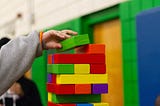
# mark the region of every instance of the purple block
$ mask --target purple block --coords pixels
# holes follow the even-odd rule
[[[92,94],[97,94],[108,93],[108,84],[92,84]]]
[[[52,74],[48,74],[47,77],[47,81],[48,83],[52,83],[53,82],[52,79]]]

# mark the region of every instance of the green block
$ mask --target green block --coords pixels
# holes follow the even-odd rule
[[[133,18],[137,17],[136,16],[141,10],[142,9],[141,0],[132,0],[131,5],[131,17]]]
[[[86,103],[84,102],[90,103],[94,103],[101,102],[101,95],[100,94],[96,94],[84,95],[85,94],[79,95],[60,95],[52,94],[52,102],[55,103]]]
[[[124,2],[120,4],[120,19],[123,20],[127,20],[131,17],[130,14],[130,1],[126,1],[128,2]]]
[[[154,7],[154,1],[152,0],[141,0],[142,4],[142,10],[146,10]]]
[[[62,52],[76,47],[79,46],[83,45],[88,44],[90,43],[88,34],[83,34],[85,35],[72,36],[71,38],[64,40],[61,42],[62,48],[58,49],[57,48],[57,52]]]
[[[48,64],[47,67],[47,71],[48,73],[59,74],[74,74],[74,64]]]
[[[160,6],[160,0],[154,0],[154,5],[155,7]]]

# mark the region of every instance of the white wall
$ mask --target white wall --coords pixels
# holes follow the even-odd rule
[[[10,27],[12,23],[13,24],[15,24],[11,26],[15,26],[12,28],[15,28],[15,35],[18,35],[25,34],[31,31],[32,30],[38,30],[49,27],[49,26],[53,26],[72,19],[100,10],[104,9],[105,8],[110,7],[123,1],[125,0],[1,0],[0,5],[1,9],[0,10],[1,17],[0,18],[0,37],[4,36],[3,35],[3,33],[7,33],[6,28],[6,22]],[[31,25],[29,20],[32,15],[31,12],[34,12],[35,23],[32,25]],[[18,13],[22,13],[23,16],[22,19],[16,19],[16,14]],[[11,34],[7,36],[12,36]],[[33,4],[31,7],[30,4]],[[14,20],[14,22],[10,22]],[[10,29],[9,27],[7,30]],[[33,3],[34,1],[34,5]]]

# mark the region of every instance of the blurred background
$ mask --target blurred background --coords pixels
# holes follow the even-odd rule
[[[0,4],[1,8],[0,12],[1,16],[0,25],[0,31],[1,35],[0,37],[8,35],[9,37],[13,37],[26,34],[33,30],[41,30],[48,27],[57,25],[61,23],[78,17],[83,16],[88,14],[114,5],[124,0],[92,0],[94,1],[86,0],[79,0],[81,1],[73,0],[52,0],[48,1],[42,0],[13,0],[15,1],[2,0]],[[5,33],[4,35],[2,34]]]
[[[0,10],[1,17],[0,18],[0,38],[4,37],[8,37],[12,39],[18,36],[25,35],[34,30],[41,31],[41,30],[46,31],[52,29],[60,30],[65,29],[71,29],[76,31],[80,34],[88,33],[90,38],[91,43],[98,43],[106,45],[106,63],[107,73],[109,76],[109,90],[108,94],[102,94],[102,102],[107,102],[111,106],[159,106],[158,104],[160,101],[159,97],[160,93],[160,68],[159,70],[160,62],[160,42],[159,44],[160,36],[160,20],[160,0],[11,0],[13,1],[5,0],[1,0],[0,5],[1,9]],[[34,81],[38,87],[43,105],[47,106],[47,93],[46,89],[47,75],[47,55],[55,52],[53,51],[55,50],[43,51],[43,56],[35,60],[30,71],[25,75]]]

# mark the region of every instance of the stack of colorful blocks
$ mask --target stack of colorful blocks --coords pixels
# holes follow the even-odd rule
[[[48,97],[48,106],[109,106],[108,103],[101,103],[101,94],[106,93],[108,93],[108,77],[106,73],[105,54],[105,45],[101,44],[90,44],[88,35],[87,34],[85,35],[81,35],[75,36],[61,42],[63,48],[59,49],[58,52],[64,51],[79,46],[76,54],[52,54],[48,55],[48,64],[47,68],[48,74],[48,81],[47,85]]]

